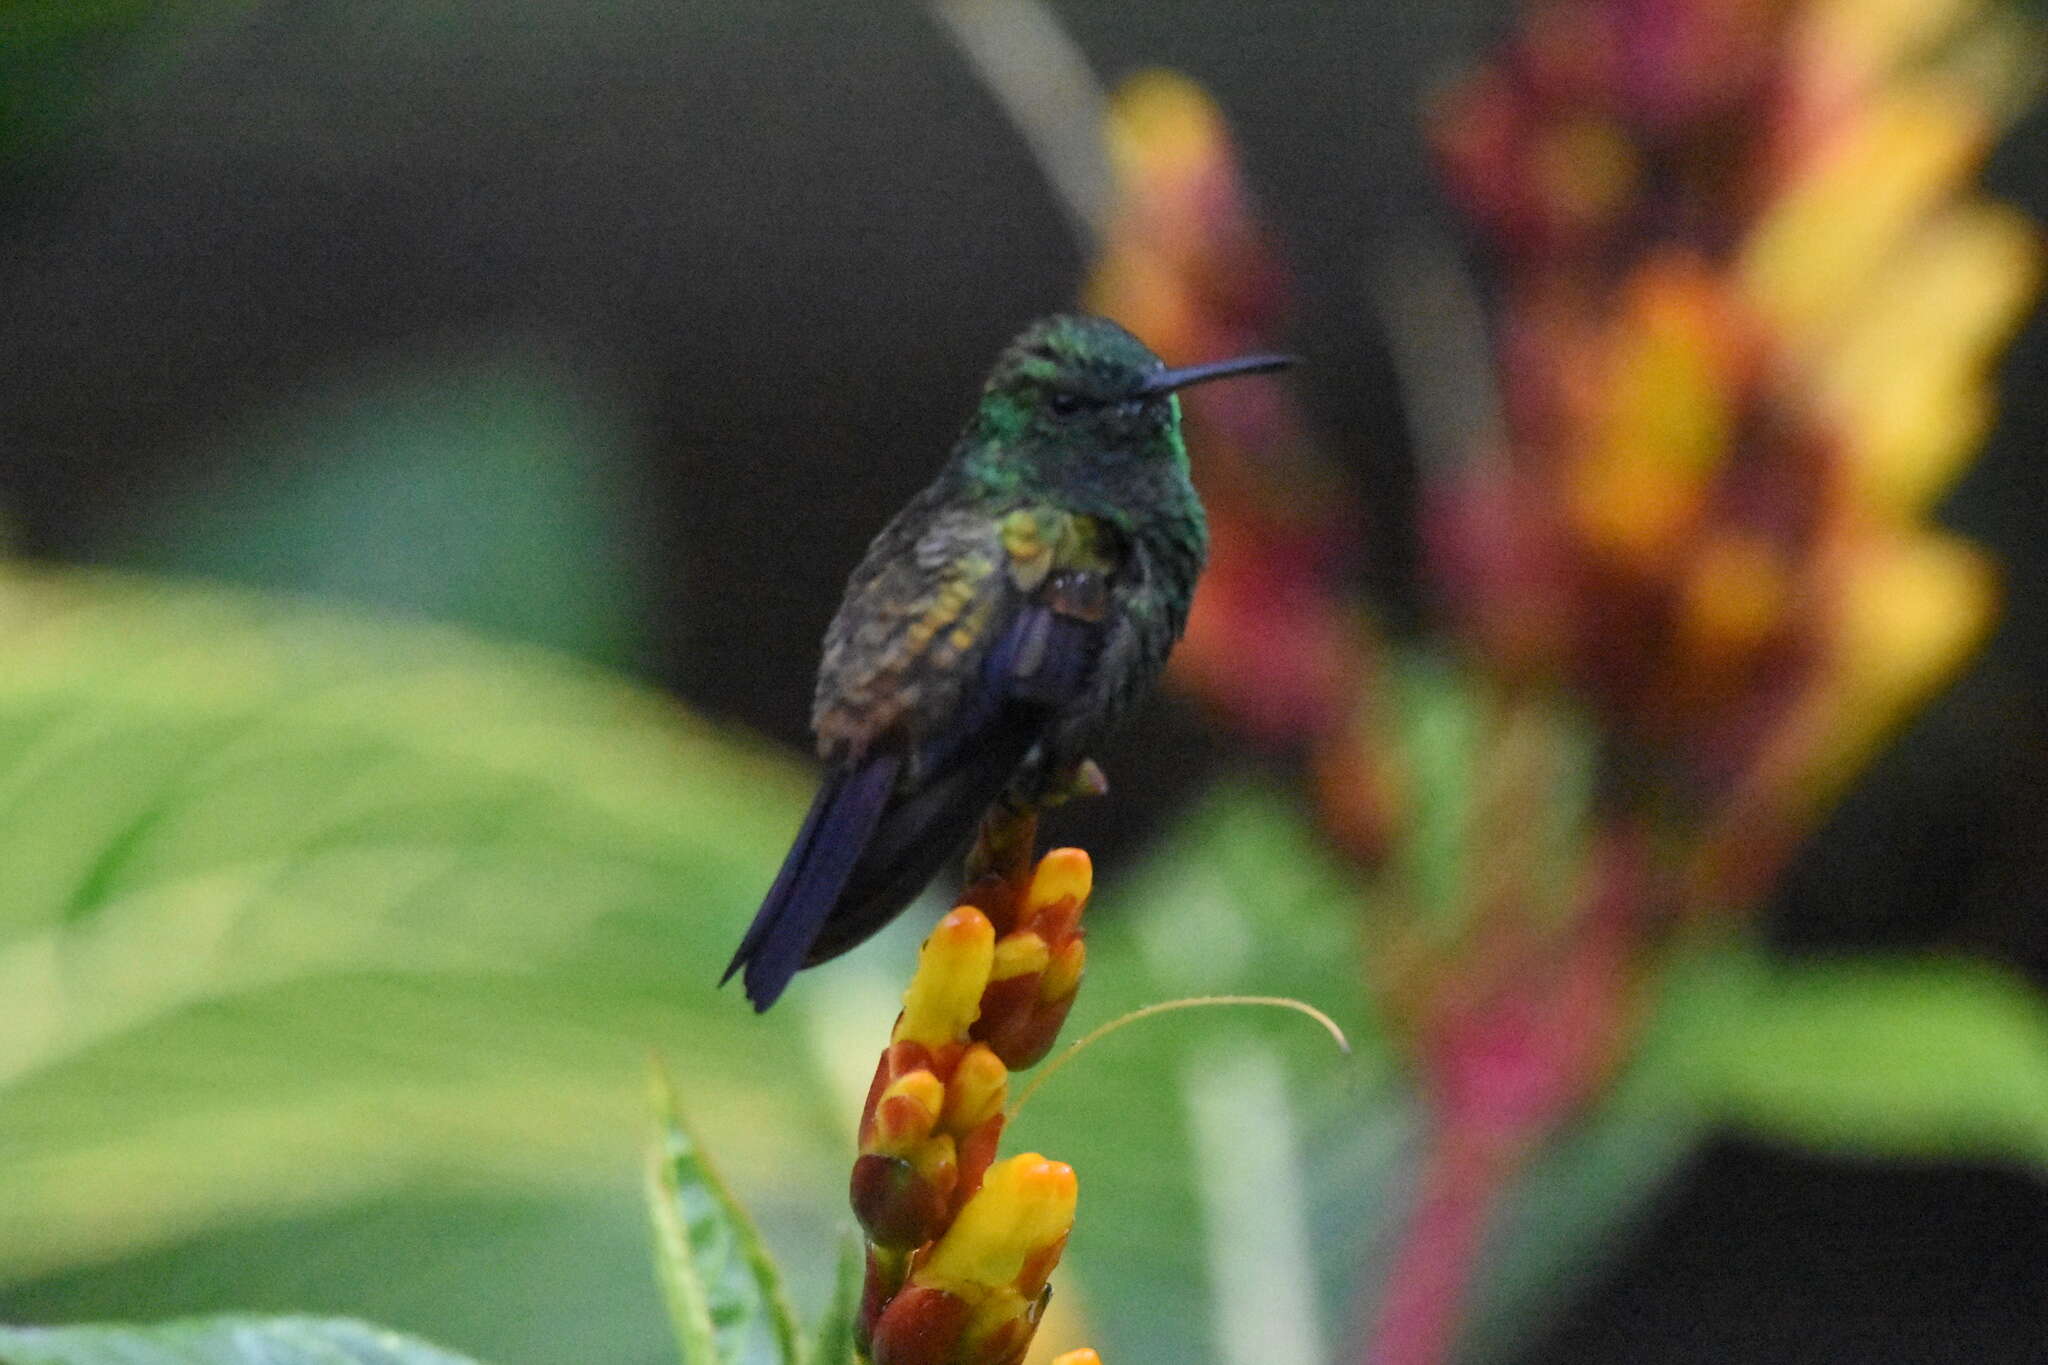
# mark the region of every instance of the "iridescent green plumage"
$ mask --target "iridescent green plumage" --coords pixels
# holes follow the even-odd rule
[[[1108,729],[1156,678],[1182,629],[1207,549],[1207,522],[1190,478],[1175,387],[1286,364],[1283,357],[1258,357],[1172,372],[1123,328],[1100,318],[1057,316],[1031,325],[998,358],[975,412],[939,476],[883,529],[855,571],[826,637],[812,717],[827,778],[781,873],[726,973],[745,967],[748,997],[765,1010],[796,970],[852,948],[900,911],[962,846],[994,800],[1028,808],[1062,787]]]

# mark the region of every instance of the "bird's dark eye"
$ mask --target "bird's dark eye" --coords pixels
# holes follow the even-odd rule
[[[1083,408],[1083,401],[1078,395],[1064,391],[1056,391],[1048,398],[1048,405],[1053,413],[1060,416],[1071,416]]]

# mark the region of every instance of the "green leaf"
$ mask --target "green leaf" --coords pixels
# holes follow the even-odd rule
[[[647,1193],[655,1234],[657,1269],[669,1307],[684,1365],[748,1365],[752,1362],[798,1365],[800,1349],[796,1326],[779,1273],[750,1218],[709,1164],[702,1148],[683,1123],[667,1075],[657,1066],[654,1073],[656,1105],[661,1127],[660,1142],[650,1154]]]
[[[409,1337],[346,1319],[224,1317],[144,1327],[94,1326],[56,1328],[0,1328],[0,1365],[473,1365],[469,1358],[446,1352]]]
[[[1406,908],[1415,919],[1449,938],[1461,928],[1470,908],[1466,885],[1471,869],[1472,790],[1486,728],[1481,699],[1454,668],[1425,653],[1402,654],[1399,666],[1391,675],[1390,704],[1399,728],[1399,751],[1410,765],[1409,800],[1402,836],[1393,849],[1395,882],[1408,892]]]
[[[0,1290],[0,1320],[20,1322],[97,1322],[144,1314],[165,1318],[248,1312],[342,1315],[404,1330],[485,1360],[531,1365],[677,1365],[673,1335],[649,1268],[647,1214],[639,1183],[634,1118],[645,1120],[642,1089],[612,1132],[621,1160],[595,1167],[613,1180],[604,1186],[476,1188],[427,1179],[319,1214],[223,1223],[156,1249],[71,1269]]]
[[[805,1365],[864,1365],[855,1342],[855,1321],[863,1295],[865,1272],[865,1253],[861,1239],[850,1231],[843,1235],[832,1294],[812,1339]]]
[[[1989,965],[1958,960],[1869,958],[1766,966],[1724,998],[1724,1007],[1697,1030],[1688,1059],[1698,1100],[1716,1115],[1765,1135],[1828,1150],[1888,1157],[1995,1159],[2048,1168],[2048,1004],[2022,980]]]
[[[388,1208],[397,1195],[436,1212],[402,1238],[321,1240],[320,1310],[362,1313],[517,1360],[587,1359],[588,1328],[666,1348],[659,1296],[647,1276],[631,1134],[644,1120],[646,1047],[687,1057],[686,1084],[739,1177],[772,1192],[761,1208],[783,1222],[842,1205],[844,1116],[814,1086],[802,1007],[761,1019],[714,985],[730,943],[771,877],[807,794],[802,770],[682,712],[669,700],[559,655],[256,596],[77,572],[0,577],[0,1035],[0,1313],[72,1320],[306,1304],[268,1257],[204,1256],[253,1230],[352,1226],[347,1210]],[[540,1198],[585,1211],[618,1253],[608,1282],[636,1286],[639,1301],[572,1303],[476,1331],[474,1310],[512,1272],[464,1207]],[[198,1248],[208,1275],[176,1274],[178,1246]],[[553,1343],[509,1349],[521,1330]]]

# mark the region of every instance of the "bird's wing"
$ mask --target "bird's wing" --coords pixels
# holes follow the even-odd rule
[[[960,849],[1061,706],[1081,695],[1099,652],[1102,627],[1068,601],[1087,570],[1054,570],[1062,549],[1075,543],[1070,519],[1056,513],[1025,511],[996,522],[982,516],[933,520],[904,559],[885,533],[858,572],[828,638],[815,719],[829,763],[824,783],[779,875],[726,973],[745,967],[747,992],[757,1009],[767,1009],[799,968],[831,958],[864,940],[902,909]]]
[[[1039,594],[1012,613],[981,661],[977,681],[951,721],[919,746],[919,781],[897,791],[869,832],[867,843],[807,954],[805,966],[824,961],[864,941],[910,902],[971,838],[984,812],[999,798],[1061,710],[1085,692],[1101,652],[1102,624],[1069,616]]]
[[[1062,545],[1072,541],[1074,518],[1049,508],[1022,508],[996,519],[981,511],[945,510],[911,528],[894,525],[877,540],[850,583],[846,598],[827,634],[813,717],[824,758],[858,758],[895,730],[910,749],[910,783],[919,779],[925,743],[958,724],[972,708],[982,661],[1050,574]]]

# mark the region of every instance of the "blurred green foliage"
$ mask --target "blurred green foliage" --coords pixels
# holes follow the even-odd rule
[[[306,1307],[385,1319],[494,1359],[672,1360],[634,1195],[648,1044],[674,1057],[688,1104],[760,1208],[807,1301],[822,1302],[854,1115],[819,1084],[842,1048],[870,1066],[908,958],[888,939],[763,1020],[709,989],[736,925],[770,873],[805,793],[799,773],[661,700],[558,655],[271,598],[98,574],[16,573],[0,584],[12,665],[0,678],[0,1264],[11,1314],[56,1318]],[[1197,1360],[1210,1350],[1247,1258],[1275,1258],[1321,1276],[1327,1341],[1406,1184],[1417,1116],[1357,982],[1362,889],[1321,850],[1292,801],[1253,783],[1219,789],[1138,869],[1109,869],[1098,895],[1090,978],[1074,1031],[1156,999],[1225,989],[1294,995],[1328,1007],[1355,1039],[1354,1056],[1337,1058],[1294,1019],[1241,1010],[1178,1015],[1107,1039],[1037,1095],[1006,1144],[1055,1152],[1082,1173],[1083,1202],[1067,1265],[1092,1338],[1119,1361]],[[1883,1154],[1959,1153],[2048,1165],[2048,1026],[2024,987],[1988,971],[1932,962],[1782,964],[1734,938],[1689,948],[1665,979],[1647,1040],[1604,1109],[1539,1164],[1492,1251],[1474,1345],[1497,1355],[1567,1276],[1583,1271],[1711,1122],[1737,1122],[1788,1141]],[[1216,1225],[1251,1156],[1296,1172],[1310,1244],[1264,1245],[1274,1229]],[[1203,1144],[1204,1087],[1263,1067],[1283,1079],[1233,1118],[1235,1149]],[[760,1286],[752,1253],[730,1243],[719,1282]],[[691,1146],[668,1149],[672,1172],[700,1165]]]
[[[804,794],[796,773],[652,697],[550,653],[486,644],[445,629],[374,622],[305,603],[100,574],[19,574],[0,593],[14,663],[0,684],[1,979],[0,1262],[13,1315],[67,1317],[305,1305],[384,1318],[501,1359],[664,1359],[643,1239],[617,1235],[633,1219],[631,1155],[646,1119],[639,1070],[645,1044],[671,1052],[710,1134],[798,1248],[838,1221],[853,1112],[825,1112],[800,1027],[884,1039],[887,1010],[821,1025],[794,1009],[763,1021],[709,990],[730,929],[769,874]],[[1230,982],[1319,998],[1342,993],[1349,969],[1348,889],[1271,797],[1221,797],[1099,933],[1093,1013]],[[1151,1323],[1132,1322],[1131,1353],[1201,1347],[1203,1248],[1175,1231],[1200,1216],[1203,1173],[1186,1164],[1178,1086],[1212,1040],[1285,1026],[1235,1015],[1120,1036],[1036,1099],[1023,1136],[1083,1162],[1091,1211],[1073,1255],[1110,1304],[1165,1292],[1182,1335],[1145,1346]],[[1325,1049],[1293,1031],[1273,1043],[1327,1077]],[[1117,1115],[1159,1115],[1142,1142]]]
[[[378,366],[344,370],[215,437],[205,459],[180,463],[93,537],[94,554],[127,567],[310,593],[379,609],[398,610],[619,665],[635,662],[648,618],[641,489],[632,471],[633,444],[618,407],[533,349],[502,339],[391,357]]]
[[[9,1365],[468,1365],[467,1359],[402,1336],[354,1322],[303,1318],[267,1319],[224,1318],[144,1328],[90,1327],[63,1329],[0,1329],[0,1360]]]
[[[647,1197],[654,1230],[656,1270],[667,1299],[681,1365],[862,1365],[854,1321],[864,1292],[865,1258],[861,1241],[850,1228],[845,1233],[832,1287],[813,1332],[805,1336],[785,1290],[780,1267],[741,1202],[718,1176],[702,1147],[683,1122],[675,1097],[657,1063],[655,1105],[661,1126],[648,1162]]]
[[[85,100],[96,63],[138,27],[153,7],[148,0],[12,0],[0,9],[0,160],[21,164],[49,153],[65,134],[79,105]]]
[[[586,1319],[491,1314],[492,1291],[448,1292],[450,1266],[495,1272],[569,1228],[635,1227],[631,1157],[645,1123],[643,1048],[667,1048],[720,1135],[744,1135],[750,1174],[821,1187],[834,1144],[798,1041],[711,994],[730,924],[770,871],[803,795],[797,774],[745,743],[688,719],[664,701],[553,655],[486,645],[441,629],[377,625],[308,606],[96,575],[17,575],[0,586],[11,660],[0,685],[0,1079],[0,1273],[17,1284],[191,1240],[259,1235],[305,1246],[280,1220],[384,1219],[382,1239],[325,1224],[316,1285],[270,1256],[222,1256],[223,1280],[180,1284],[165,1312],[266,1305],[284,1283],[308,1287],[314,1301],[404,1300],[419,1326],[497,1324],[478,1349],[509,1345],[520,1359],[573,1359]],[[132,1316],[164,1282],[161,1262],[124,1284],[118,1272],[11,1295],[13,1314]],[[589,1306],[625,1361],[662,1338],[653,1283],[636,1263],[639,1316],[620,1317],[614,1293]],[[397,1190],[432,1208],[408,1226],[375,1211]]]
[[[806,794],[800,773],[659,699],[559,655],[267,597],[100,574],[16,572],[0,583],[11,660],[0,683],[0,1267],[10,1315],[59,1318],[303,1307],[379,1318],[496,1359],[672,1360],[634,1195],[633,1154],[646,1130],[644,1048],[668,1052],[712,1149],[727,1154],[808,1301],[823,1302],[854,1116],[819,1080],[870,1064],[909,958],[888,939],[764,1020],[709,989],[735,926],[769,875]],[[1090,977],[1074,1031],[1158,998],[1228,989],[1292,995],[1329,1007],[1355,1040],[1354,1056],[1337,1058],[1294,1019],[1250,1011],[1197,1012],[1118,1033],[1035,1096],[1006,1145],[1052,1151],[1081,1172],[1084,1202],[1067,1263],[1093,1339],[1118,1361],[1197,1360],[1211,1349],[1246,1265],[1271,1258],[1321,1277],[1327,1341],[1409,1178],[1416,1117],[1402,1076],[1357,984],[1362,889],[1318,848],[1301,811],[1267,786],[1220,788],[1138,869],[1108,869],[1098,894]],[[1539,1164],[1491,1252],[1474,1347],[1495,1356],[1592,1260],[1711,1122],[1734,1122],[1789,1142],[1890,1155],[1972,1154],[2048,1167],[2048,1023],[2024,987],[1993,972],[1937,962],[1780,963],[1736,938],[1687,948],[1663,982],[1647,1039],[1605,1107]],[[1268,1244],[1289,1226],[1218,1226],[1252,1158],[1310,1199],[1308,1245]],[[1211,1087],[1264,1069],[1281,1081],[1243,1100],[1223,1149],[1200,1131]],[[755,1252],[729,1242],[715,1281],[764,1294]],[[702,1168],[688,1144],[667,1149],[671,1174]],[[710,1228],[705,1184],[682,1226]],[[1453,832],[1437,856],[1469,856]]]
[[[1828,962],[1779,963],[1753,956],[1712,1007],[1714,1016],[1687,1033],[1688,1050],[1679,1062],[1715,1117],[1777,1141],[1876,1158],[1985,1160],[2048,1172],[2048,1008],[2022,978],[1987,964],[1963,960],[1869,957]]]
[[[648,614],[631,432],[615,405],[513,341],[337,372],[257,414],[235,413],[186,472],[123,491],[119,517],[81,543],[127,565],[356,601],[384,619],[299,600],[111,574],[11,571],[0,585],[0,1315],[40,1321],[306,1309],[387,1321],[503,1362],[673,1362],[678,1338],[662,1311],[664,1275],[650,1271],[638,1154],[646,1137],[645,1050],[670,1058],[685,1105],[784,1262],[796,1301],[832,1304],[819,1341],[844,1343],[849,1263],[831,1264],[859,1095],[909,967],[914,924],[812,979],[766,1020],[710,988],[809,796],[799,766],[584,662],[634,662]],[[1356,1047],[1340,1059],[1298,1020],[1257,1011],[1192,1011],[1118,1033],[1045,1087],[1007,1140],[1073,1162],[1083,1198],[1059,1293],[1115,1365],[1237,1358],[1230,1325],[1271,1314],[1270,1275],[1313,1277],[1319,1321],[1264,1342],[1268,1362],[1337,1343],[1410,1195],[1423,1115],[1360,986],[1363,925],[1385,903],[1323,851],[1295,794],[1245,779],[1204,794],[1143,862],[1102,868],[1088,980],[1070,1033],[1166,997],[1222,991],[1294,995],[1330,1010]],[[1804,1148],[1895,1160],[1969,1158],[2048,1172],[2048,1016],[2036,990],[1991,968],[1936,957],[1786,961],[1720,930],[1678,945],[1645,1001],[1651,1024],[1610,1094],[1536,1163],[1493,1234],[1466,1347],[1501,1360],[1620,1242],[1667,1175],[1717,1126]],[[208,6],[126,0],[0,2],[0,161],[21,175],[66,141],[123,45]],[[1447,936],[1483,855],[1465,822],[1481,705],[1442,659],[1403,660],[1388,691],[1417,778],[1404,882]],[[143,1329],[0,1329],[0,1363],[461,1360],[350,1322],[229,1319]],[[713,1337],[774,1298],[695,1141],[669,1128],[665,1170],[681,1243],[703,1260]],[[441,6],[386,13],[467,52],[468,10]],[[1590,793],[1560,784],[1545,847],[1575,838]],[[347,49],[356,14],[315,15],[311,45]],[[539,48],[560,39],[521,5],[503,31]],[[769,1334],[740,1354],[785,1359],[792,1336]],[[488,642],[403,612],[562,652]]]

